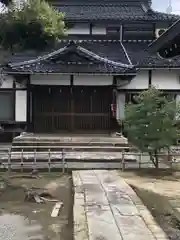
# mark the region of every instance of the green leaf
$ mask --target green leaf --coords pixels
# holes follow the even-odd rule
[[[138,147],[143,151],[149,151],[150,148],[153,151],[159,151],[164,148],[171,146],[176,140],[178,136],[179,131],[176,125],[176,115],[180,113],[180,109],[176,102],[164,96],[162,92],[152,87],[150,90],[144,91],[137,96],[136,99],[137,104],[130,103],[126,105],[125,110],[126,117],[124,125],[125,127],[125,131],[127,132],[129,141]]]
[[[9,5],[7,13],[2,13],[1,21],[0,36],[0,44],[5,48],[11,48],[15,46],[26,49],[40,49],[55,45],[58,39],[60,39],[64,34],[65,27],[64,20],[64,14],[56,10],[45,1],[43,0],[27,0],[22,3],[21,8],[17,8],[14,4]]]

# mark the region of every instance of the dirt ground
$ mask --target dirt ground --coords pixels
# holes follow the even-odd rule
[[[63,175],[55,173],[50,174],[40,174],[40,178],[36,179],[18,178],[14,178],[9,180],[13,183],[13,187],[7,187],[2,192],[0,188],[0,239],[7,240],[27,240],[31,239],[40,240],[73,240],[73,199],[72,180],[71,175],[67,174]],[[35,187],[38,188],[43,188],[48,185],[56,183],[57,188],[52,192],[53,198],[63,202],[63,205],[59,213],[59,217],[52,218],[51,215],[52,210],[55,203],[53,202],[48,202],[40,204],[33,202],[28,202],[24,201],[25,194],[23,189],[24,187],[29,188]]]
[[[157,171],[157,173],[155,169],[149,170],[150,169],[138,170],[123,172],[119,172],[120,176],[124,177],[127,183],[130,184],[137,194],[141,199],[146,206],[147,206],[158,223],[167,235],[170,240],[176,240],[180,239],[180,223],[175,217],[173,213],[169,208],[169,200],[175,199],[178,203],[180,200],[180,176],[179,172],[173,172],[169,170],[161,170]]]

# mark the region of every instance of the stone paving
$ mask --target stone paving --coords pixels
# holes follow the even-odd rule
[[[132,240],[166,240],[168,239],[162,229],[158,226],[150,213],[129,185],[120,177],[118,175],[116,171],[98,170],[91,170],[87,171],[73,171],[73,180],[75,193],[74,196],[74,239],[77,240]]]

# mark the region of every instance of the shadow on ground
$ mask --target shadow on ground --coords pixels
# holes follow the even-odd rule
[[[144,204],[148,208],[155,219],[156,221],[164,231],[167,235],[170,240],[175,240],[180,239],[180,223],[175,217],[169,208],[168,202],[168,198],[147,190],[138,187],[133,185],[131,185],[131,186],[140,198]]]
[[[179,171],[172,169],[157,169],[157,170],[154,168],[142,168],[140,169],[126,169],[123,174],[123,172],[120,173],[122,177],[124,174],[126,177],[130,177],[130,178],[134,176],[144,177],[148,178],[159,179],[164,180],[177,181],[178,175],[180,180],[180,171]]]

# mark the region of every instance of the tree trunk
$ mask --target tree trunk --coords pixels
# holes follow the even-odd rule
[[[156,150],[154,150],[154,153],[150,152],[149,153],[150,159],[157,170],[159,168],[159,164],[158,151]]]
[[[157,150],[154,151],[155,165],[156,169],[160,168],[159,167],[159,161],[158,154]]]

